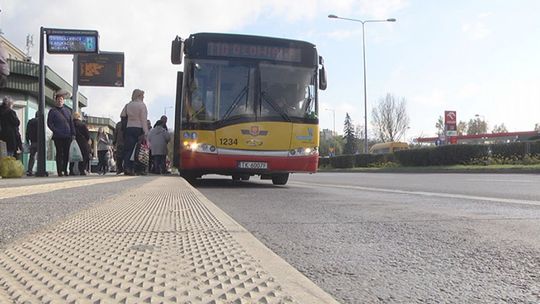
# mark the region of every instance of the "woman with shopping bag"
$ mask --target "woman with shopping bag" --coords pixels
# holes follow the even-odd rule
[[[148,133],[147,117],[148,115],[147,108],[143,101],[144,97],[144,91],[137,89],[135,89],[132,94],[132,99],[124,108],[121,113],[120,117],[127,117],[126,128],[124,134],[124,175],[135,175],[134,166],[134,162],[131,157],[131,156],[139,141],[146,140],[146,136]]]
[[[82,156],[82,161],[78,161],[78,169],[80,175],[87,175],[89,161],[90,159],[91,149],[89,144],[90,138],[89,130],[86,125],[81,119],[81,114],[76,111],[73,115],[73,120],[75,128],[76,134],[76,140],[80,149]],[[70,175],[75,175],[74,168],[75,163],[70,163]]]

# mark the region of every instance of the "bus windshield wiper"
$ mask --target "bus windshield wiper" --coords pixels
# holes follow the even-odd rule
[[[232,113],[238,106],[244,95],[247,95],[249,83],[240,91],[240,92],[234,100],[230,107],[229,107],[221,120],[227,120]]]
[[[290,122],[291,120],[289,116],[280,108],[272,101],[266,98],[266,94],[267,95],[265,91],[261,91],[261,99],[265,101],[268,104],[285,120]]]

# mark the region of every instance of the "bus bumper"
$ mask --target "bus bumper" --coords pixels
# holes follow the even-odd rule
[[[256,174],[279,173],[290,172],[288,173],[299,172],[313,173],[317,171],[318,161],[318,155],[306,156],[284,157],[276,157],[272,156],[264,157],[259,156],[223,155],[200,153],[184,153],[181,158],[181,170],[198,171],[205,173],[223,173],[227,174],[231,173],[242,172]],[[239,169],[239,162],[267,162],[267,169]]]

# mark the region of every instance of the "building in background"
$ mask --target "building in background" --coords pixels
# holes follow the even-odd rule
[[[21,50],[15,46],[0,34],[0,42],[4,47],[8,53],[8,61],[11,71],[8,79],[6,88],[0,89],[0,97],[9,96],[14,100],[14,109],[21,121],[20,132],[22,136],[23,142],[25,142],[26,125],[28,120],[34,117],[38,109],[39,83],[39,65],[30,61],[30,58]],[[49,67],[45,66],[45,103],[46,107],[45,112],[45,119],[49,110],[54,104],[53,93],[60,88],[65,89],[72,92],[72,86]],[[54,145],[51,139],[53,133],[46,127],[46,170],[56,172],[56,164],[54,160]],[[78,96],[79,108],[87,107],[87,98],[79,92]],[[68,108],[72,109],[72,100],[69,99],[64,102]],[[26,168],[28,154],[23,154],[23,162]]]

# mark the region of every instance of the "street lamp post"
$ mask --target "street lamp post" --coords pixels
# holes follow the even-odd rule
[[[335,109],[331,109],[328,108],[324,110],[331,111],[333,112],[333,136],[334,136],[338,135],[336,134],[335,121]]]
[[[171,106],[165,106],[164,109],[164,115],[166,116],[167,109],[171,109],[175,107]]]
[[[396,20],[395,18],[391,18],[383,20],[362,20],[349,18],[339,17],[335,15],[331,14],[327,16],[329,18],[347,20],[351,21],[360,22],[362,25],[362,40],[363,62],[364,88],[364,110],[365,114],[364,121],[364,153],[368,154],[368,144],[367,123],[367,96],[366,73],[366,69],[365,34],[365,23],[372,22],[395,22]]]

